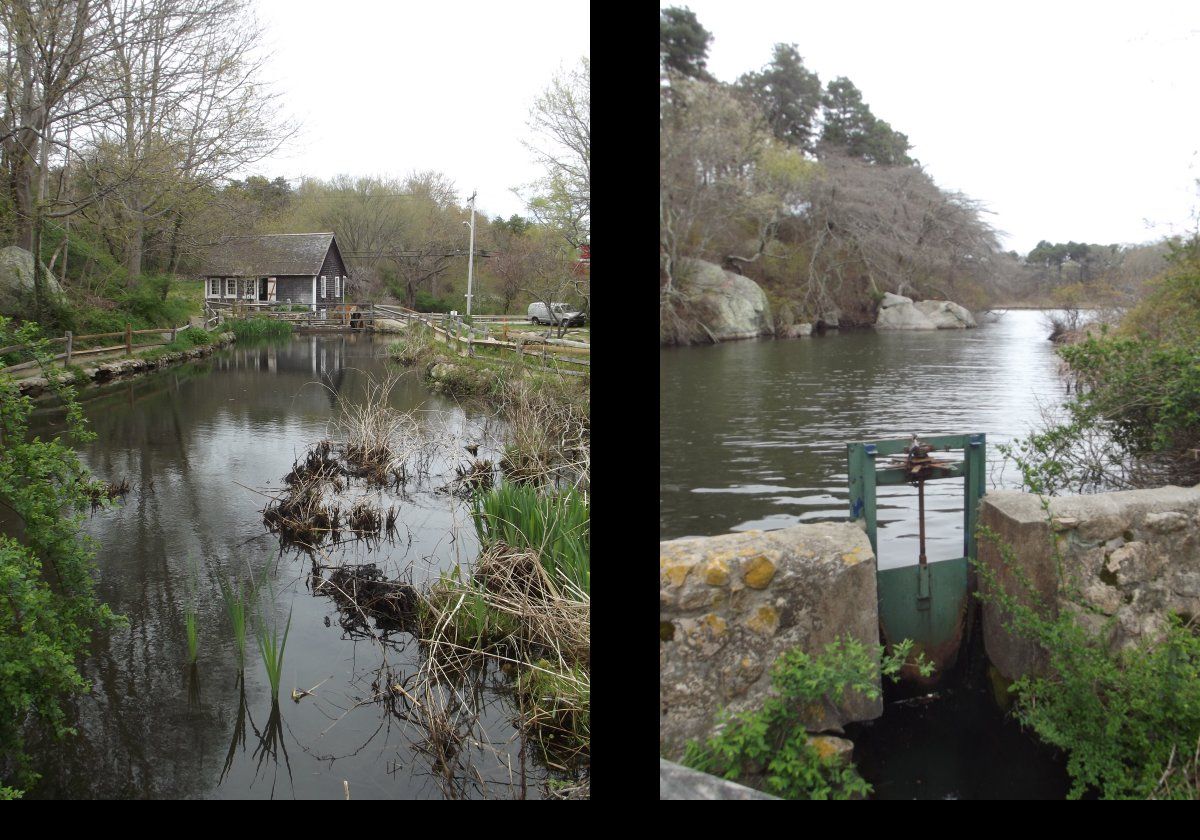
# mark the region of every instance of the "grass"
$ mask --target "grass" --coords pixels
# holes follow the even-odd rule
[[[552,581],[564,580],[581,592],[590,595],[590,524],[589,503],[586,495],[573,491],[544,494],[528,484],[506,482],[473,497],[473,517],[481,543],[486,546],[501,542],[516,548],[527,548],[537,552],[543,566]]]
[[[262,317],[252,317],[244,319],[232,319],[224,323],[225,327],[235,335],[240,344],[249,341],[269,339],[273,340],[290,338],[293,332],[293,325],[289,322],[281,320]]]
[[[277,699],[284,658],[284,653],[293,612],[289,609],[288,618],[282,635],[280,637],[277,618],[268,626],[264,610],[260,611],[256,625],[256,639],[271,686],[273,699]]]

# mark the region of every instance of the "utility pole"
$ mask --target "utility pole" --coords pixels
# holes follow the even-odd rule
[[[471,220],[469,224],[470,232],[470,246],[468,270],[468,284],[466,296],[467,303],[466,312],[468,318],[471,314],[473,271],[474,237],[475,239],[475,202],[477,189],[468,200],[471,207]],[[464,222],[464,226],[468,223]]]

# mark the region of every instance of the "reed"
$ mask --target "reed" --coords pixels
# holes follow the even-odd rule
[[[255,587],[252,582],[248,587],[240,581],[221,578],[219,582],[227,614],[231,624],[238,661],[239,672],[244,670],[247,620],[247,603],[253,600]]]
[[[273,698],[277,699],[284,658],[284,654],[292,616],[291,608],[281,637],[279,633],[277,617],[273,619],[269,626],[266,617],[266,608],[259,613],[255,628],[257,642],[271,685]]]
[[[573,587],[585,595],[590,595],[590,506],[586,496],[573,490],[545,495],[529,484],[507,482],[473,497],[473,518],[481,544],[487,546],[502,542],[511,547],[536,551],[551,580],[565,579]]]
[[[185,623],[188,657],[188,663],[195,666],[198,656],[198,631],[197,612],[195,606],[189,605],[185,607]]]

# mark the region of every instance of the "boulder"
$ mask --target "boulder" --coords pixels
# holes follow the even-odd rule
[[[781,338],[794,338],[804,336],[810,336],[813,331],[813,324],[809,323],[795,323],[777,331],[777,336]]]
[[[683,275],[686,279],[681,286],[699,312],[704,313],[704,323],[714,339],[721,340],[751,338],[774,333],[769,304],[762,288],[751,279],[722,269],[715,264],[698,260],[686,260]]]
[[[1167,487],[1048,499],[1048,511],[1036,495],[1010,491],[990,492],[981,502],[980,523],[998,534],[999,546],[989,539],[979,539],[979,563],[995,576],[996,585],[1024,604],[1042,603],[1053,616],[1067,610],[1115,651],[1160,639],[1170,615],[1200,616],[1200,488]],[[1008,615],[988,599],[983,606],[983,635],[989,659],[1004,678],[1012,680],[1030,673],[1045,674],[1048,655],[1035,642],[1007,631]],[[1019,558],[1020,569],[1011,568],[1004,555]]]
[[[912,299],[887,292],[880,304],[875,325],[876,329],[931,330],[937,329],[937,325],[927,316],[914,305]]]
[[[897,329],[918,330],[941,329],[958,329],[977,326],[970,312],[963,307],[950,301],[928,300],[914,303],[910,298],[886,292],[880,303],[875,328],[880,329]]]
[[[934,323],[938,329],[960,329],[977,326],[976,322],[969,310],[951,301],[935,300],[918,301],[913,305]]]
[[[28,251],[16,246],[8,246],[0,250],[0,315],[28,317],[32,314],[34,287],[34,278],[33,255]],[[63,294],[60,285],[49,271],[44,271],[45,288],[50,298],[57,299]]]
[[[875,650],[879,644],[875,557],[863,529],[849,523],[815,523],[767,532],[753,531],[713,537],[672,540],[660,543],[660,755],[678,759],[687,741],[711,736],[719,708],[735,712],[760,708],[770,689],[770,668],[783,652],[798,647],[814,656],[839,637],[849,635]],[[849,693],[837,707],[829,703],[797,710],[798,719],[811,731],[837,730],[846,722],[873,719],[883,713],[881,700]]]

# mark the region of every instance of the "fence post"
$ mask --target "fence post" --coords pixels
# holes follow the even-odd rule
[[[64,363],[64,369],[70,365],[73,348],[73,335],[72,331],[68,330],[65,333],[66,344]]]
[[[178,328],[173,326],[171,333],[171,342],[174,343],[177,339],[177,332]]]

